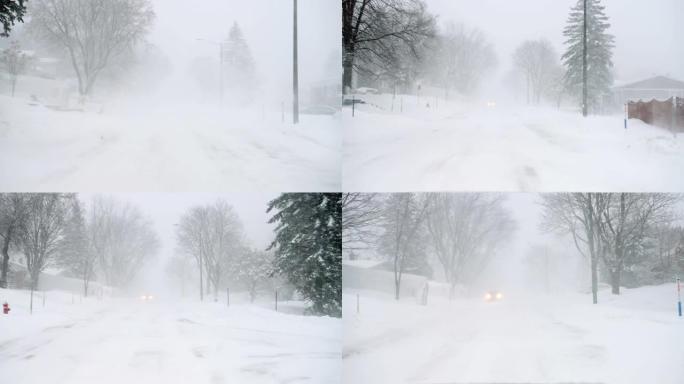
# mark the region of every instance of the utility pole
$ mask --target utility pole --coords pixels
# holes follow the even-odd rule
[[[204,294],[203,281],[203,267],[202,252],[203,244],[201,232],[200,233],[200,237],[199,258],[199,262],[200,282],[200,300],[202,303]]]
[[[219,55],[220,55],[219,59],[220,87],[219,94],[220,98],[219,103],[219,107],[221,108],[223,107],[224,97],[225,74],[224,73],[225,54],[224,45],[225,47],[224,41],[218,41],[210,40],[202,38],[198,38],[195,40],[219,46]]]
[[[550,291],[550,283],[549,272],[550,274],[549,267],[549,260],[548,249],[546,245],[544,248],[545,269],[545,281],[546,293],[548,294]]]
[[[588,30],[587,23],[587,0],[584,0],[583,15],[583,81],[582,108],[582,113],[584,117],[588,117],[588,81],[587,76],[588,72],[587,68],[588,64],[587,42],[588,38],[587,34]]]
[[[220,60],[219,59],[220,67],[220,108],[223,108],[224,102],[225,83],[224,66],[224,60],[225,56],[224,47],[224,42],[220,40],[219,44]]]
[[[294,8],[293,13],[293,124],[299,124],[299,106],[298,63],[298,37],[297,0],[293,0],[293,4]]]

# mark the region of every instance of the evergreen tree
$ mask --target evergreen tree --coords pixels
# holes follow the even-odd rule
[[[238,24],[235,22],[231,28],[228,38],[223,43],[223,62],[225,74],[225,84],[232,93],[233,99],[240,97],[237,101],[242,101],[252,99],[251,91],[254,87],[255,75],[255,64],[248,45]]]
[[[23,22],[23,17],[26,11],[26,7],[25,0],[0,0],[0,22],[3,28],[0,32],[0,36],[7,37],[11,31],[16,22]]]
[[[268,249],[275,249],[274,272],[283,275],[312,305],[311,311],[317,314],[341,317],[342,295],[342,227],[342,196],[338,193],[307,193],[303,194],[289,193],[282,195],[269,203],[268,212],[275,211],[269,223],[277,223],[275,240]]]
[[[60,245],[60,251],[59,264],[72,276],[80,278],[83,282],[84,296],[87,297],[88,293],[89,284],[94,275],[95,261],[94,253],[90,252],[83,210],[79,201],[76,197],[73,197],[68,218],[64,230],[64,236]]]
[[[584,117],[591,111],[598,108],[603,97],[608,94],[613,81],[612,72],[612,50],[614,46],[614,36],[606,32],[610,26],[604,8],[599,0],[578,0],[576,4],[571,10],[567,25],[563,32],[566,37],[567,50],[562,57],[563,64],[567,67],[565,79],[565,84],[569,92],[580,98]]]

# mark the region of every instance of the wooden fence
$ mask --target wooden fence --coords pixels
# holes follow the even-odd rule
[[[634,102],[629,102],[627,106],[628,119],[638,119],[643,121],[648,124],[669,129],[675,132],[684,132],[684,99],[675,97],[664,101],[654,100],[647,102],[642,101]]]

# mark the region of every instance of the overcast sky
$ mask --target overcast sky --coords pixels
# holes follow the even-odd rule
[[[220,41],[225,38],[234,22],[239,24],[257,65],[257,71],[265,87],[278,86],[285,92],[290,90],[292,78],[292,27],[293,9],[291,0],[204,0],[197,4],[181,0],[153,0],[156,14],[155,26],[148,40],[162,49],[174,64],[177,76],[186,76],[187,65],[198,57],[216,58],[218,64],[219,47],[197,39]],[[301,84],[322,81],[341,81],[341,5],[340,1],[299,0],[299,47]]]
[[[684,81],[684,45],[681,41],[681,21],[684,17],[684,0],[602,0],[612,25],[610,31],[616,38],[616,47],[614,53],[614,63],[616,67],[616,82],[626,82],[638,80],[655,75],[668,75]],[[564,39],[562,31],[566,24],[569,9],[578,1],[572,0],[426,0],[430,12],[439,15],[440,24],[447,22],[462,22],[469,26],[473,26],[483,30],[494,45],[498,55],[501,71],[509,70],[511,63],[510,57],[516,46],[526,39],[546,38],[552,42],[559,54],[562,52]]]

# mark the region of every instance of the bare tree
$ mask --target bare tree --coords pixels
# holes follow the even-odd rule
[[[378,235],[378,230],[377,226],[381,217],[382,207],[379,195],[372,193],[344,193],[342,197],[342,205],[343,215],[342,219],[343,235],[342,237],[345,250],[350,251],[361,248],[365,248],[374,243],[375,240]]]
[[[166,264],[166,272],[174,281],[180,285],[181,293],[181,297],[185,297],[185,288],[186,282],[190,281],[192,274],[191,268],[192,268],[191,262],[185,257],[178,255],[171,258]]]
[[[594,304],[598,304],[598,266],[602,251],[602,246],[600,230],[601,213],[607,204],[606,194],[597,193],[565,193],[542,195],[541,205],[544,209],[542,226],[544,230],[570,234],[579,253],[590,260],[591,272],[592,299]]]
[[[30,61],[30,57],[23,53],[18,42],[14,40],[7,49],[3,50],[0,60],[9,76],[11,91],[11,96],[14,97],[17,83],[19,76],[25,72]]]
[[[420,267],[420,264],[425,262],[424,245],[424,230],[423,226],[428,206],[427,200],[414,193],[398,193],[389,195],[383,207],[382,221],[381,226],[384,231],[379,239],[379,251],[389,258],[393,265],[395,288],[395,299],[399,301],[402,276],[409,268]]]
[[[674,225],[667,223],[653,226],[651,229],[651,236],[655,241],[653,256],[654,260],[654,269],[660,272],[660,281],[663,281],[664,274],[677,268],[677,255],[684,253],[684,227]],[[684,258],[682,258],[683,263],[684,265]]]
[[[560,68],[557,55],[550,42],[544,38],[537,40],[529,40],[522,43],[515,51],[513,55],[513,61],[518,70],[524,75],[526,83],[526,88],[527,104],[534,103],[538,104],[541,100],[542,95],[548,93],[547,89],[553,87],[555,78],[558,73],[557,68]]]
[[[397,43],[403,44],[410,49],[415,48],[418,42],[434,34],[434,18],[427,13],[425,3],[420,0],[342,0],[342,34],[343,56],[343,92],[347,93],[352,86],[353,74],[355,70],[372,72],[373,67],[383,68],[386,63],[390,62]]]
[[[425,222],[429,235],[430,242],[440,263],[444,270],[445,276],[451,287],[450,295],[453,299],[456,285],[472,278],[485,267],[500,246],[508,240],[515,228],[514,222],[503,205],[503,198],[499,195],[476,193],[437,193],[428,195],[429,207]]]
[[[60,245],[58,264],[73,276],[80,278],[83,284],[83,292],[85,297],[88,297],[90,281],[95,277],[95,270],[97,258],[89,243],[85,217],[80,201],[74,196],[67,205],[67,218],[65,224],[64,236]]]
[[[191,257],[195,260],[199,273],[199,288],[200,300],[202,301],[204,297],[204,254],[206,247],[206,243],[209,241],[207,233],[208,221],[208,210],[204,207],[193,207],[182,216],[177,229],[177,241],[180,251]]]
[[[243,230],[242,223],[232,207],[223,201],[219,200],[212,205],[192,208],[182,217],[178,226],[177,237],[179,249],[188,255],[194,258],[200,271],[200,296],[203,300],[205,284],[207,292],[213,286],[214,300],[218,300],[218,291],[221,286],[222,279],[238,261],[238,256],[242,252],[243,240]]]
[[[122,287],[131,282],[139,270],[149,259],[155,255],[159,247],[159,241],[150,221],[144,217],[138,208],[129,204],[120,203],[110,198],[95,197],[92,203],[87,226],[90,243],[98,258],[98,269],[107,284],[116,287]]]
[[[91,94],[96,80],[113,58],[129,49],[146,35],[154,17],[151,3],[147,0],[32,0],[30,26],[39,36],[66,49],[78,81],[80,96],[87,96]]]
[[[483,32],[477,29],[468,29],[463,25],[449,24],[443,34],[439,36],[439,48],[434,60],[433,69],[437,71],[437,80],[443,85],[445,92],[445,98],[449,98],[449,90],[453,89],[466,94],[475,91],[486,72],[497,66],[497,59],[493,47],[487,40]]]
[[[549,252],[548,246],[540,244],[533,244],[535,245],[530,245],[523,262],[527,273],[527,280],[533,283],[537,286],[543,287],[544,291],[548,294],[551,290],[552,266],[554,263],[555,254]]]
[[[214,300],[218,301],[218,291],[222,283],[221,279],[235,264],[242,251],[243,237],[243,225],[233,207],[224,201],[220,200],[209,206],[208,226],[209,241],[204,244],[207,244],[205,262],[208,281],[213,286],[214,292]]]
[[[679,195],[669,194],[656,194],[612,193],[605,195],[607,202],[600,213],[599,232],[604,251],[601,255],[610,275],[610,282],[613,294],[620,295],[620,287],[621,275],[627,258],[637,253],[648,234],[650,228],[669,223],[672,218],[672,206],[681,199]]]
[[[31,280],[31,291],[35,290],[38,286],[40,274],[48,267],[59,250],[59,246],[64,232],[67,208],[68,195],[50,193],[28,194],[26,217],[22,222],[19,234],[20,248],[24,256],[27,270]]]
[[[603,262],[608,271],[613,294],[620,294],[620,279],[627,259],[638,257],[644,242],[652,229],[671,221],[672,217],[672,208],[676,202],[680,201],[681,196],[674,194],[595,193],[574,193],[544,195],[542,203],[545,209],[543,226],[547,229],[568,232],[572,235],[579,252],[591,259],[593,301],[597,304],[598,267],[599,261]]]
[[[12,245],[19,245],[19,232],[23,225],[24,220],[26,219],[27,210],[28,194],[10,193],[8,194],[0,194],[0,238],[2,241],[2,267],[0,277],[0,288],[8,288],[9,261],[10,259],[9,251]]]
[[[254,302],[261,286],[273,276],[273,256],[270,252],[255,250],[246,250],[241,256],[236,267],[237,271],[237,277],[246,287],[250,297],[250,302]]]

